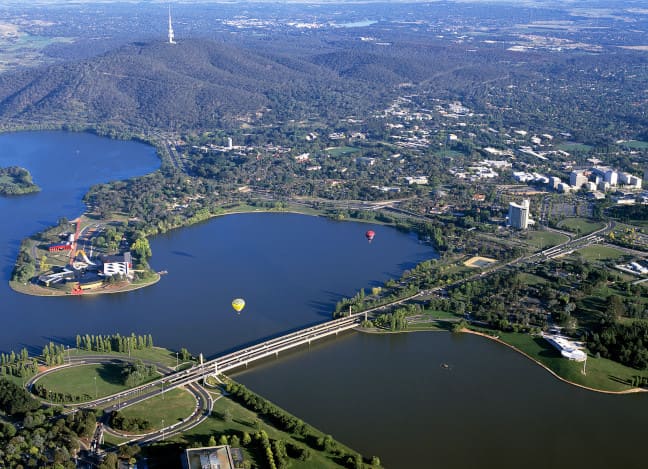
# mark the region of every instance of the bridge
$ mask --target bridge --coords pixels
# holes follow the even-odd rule
[[[364,311],[289,333],[201,363],[188,369],[170,374],[151,382],[109,396],[84,403],[84,407],[110,406],[107,411],[115,410],[127,405],[131,405],[175,388],[191,384],[201,380],[211,375],[216,375],[242,367],[246,367],[253,362],[272,356],[276,356],[282,352],[357,327],[362,321],[367,319],[367,311]]]

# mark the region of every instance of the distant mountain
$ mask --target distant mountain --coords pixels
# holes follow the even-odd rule
[[[295,45],[294,37],[275,41],[248,41],[243,44],[227,44],[210,40],[186,40],[174,45],[161,42],[133,43],[93,58],[8,74],[0,74],[0,123],[15,122],[74,124],[95,123],[103,126],[157,129],[204,129],[235,126],[267,117],[266,122],[304,118],[333,119],[351,115],[367,115],[371,109],[383,108],[402,83],[425,83],[443,93],[467,81],[477,85],[501,74],[497,67],[475,58],[473,64],[465,64],[465,51],[406,42],[395,45],[367,44],[356,39],[325,42],[304,40]]]
[[[205,128],[210,126],[230,124],[269,108],[282,117],[298,118],[319,101],[340,110],[356,107],[355,97],[362,89],[362,85],[340,77],[335,71],[297,59],[278,59],[233,46],[206,40],[192,40],[173,45],[162,43],[141,43],[131,44],[92,59],[0,76],[0,120],[16,119],[37,121],[60,120],[67,122],[95,122],[164,128]]]

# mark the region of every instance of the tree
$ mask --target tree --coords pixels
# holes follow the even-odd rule
[[[117,469],[118,467],[118,458],[116,454],[114,453],[108,453],[105,458],[101,465],[99,465],[99,469]]]
[[[146,259],[152,257],[152,252],[147,238],[142,237],[137,239],[131,246],[131,251],[133,251],[135,255],[142,259]]]
[[[611,321],[614,321],[621,317],[625,312],[625,307],[623,303],[622,298],[618,295],[612,295],[608,296],[606,310],[605,314],[607,319]]]

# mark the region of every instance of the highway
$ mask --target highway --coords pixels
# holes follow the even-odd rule
[[[280,352],[355,328],[367,317],[367,312],[358,313],[292,332],[202,363],[182,371],[175,371],[171,368],[156,364],[164,376],[148,383],[111,395],[85,402],[79,405],[69,405],[67,412],[75,412],[82,408],[104,408],[104,416],[98,426],[90,448],[98,449],[104,431],[117,436],[129,438],[128,443],[147,444],[187,430],[199,424],[210,415],[213,404],[212,396],[197,382],[211,375],[218,374],[241,367],[270,356],[277,356]],[[193,394],[196,400],[196,406],[192,414],[180,422],[173,422],[157,431],[141,435],[128,435],[109,428],[108,419],[111,412],[130,406],[182,386]],[[96,364],[118,363],[136,360],[106,355],[89,355],[71,359],[64,365],[47,370],[34,376],[26,385],[29,390],[44,376],[66,367]]]
[[[461,279],[449,284],[424,290],[386,304],[374,307],[364,311],[301,329],[209,360],[182,371],[176,371],[167,367],[160,367],[164,376],[151,382],[108,396],[83,403],[83,408],[103,407],[107,416],[111,411],[129,406],[179,387],[183,387],[193,393],[196,399],[196,407],[192,415],[180,422],[175,422],[157,431],[142,435],[136,435],[129,441],[144,444],[152,442],[186,430],[200,423],[210,415],[213,402],[211,395],[197,382],[211,375],[216,375],[236,369],[287,350],[333,335],[356,328],[362,321],[367,319],[369,313],[394,306],[445,289],[454,287],[471,280],[479,279],[505,268],[525,263],[539,263],[604,240],[604,235],[614,227],[610,222],[603,228],[588,235],[573,239],[548,249],[504,263],[479,273]],[[97,355],[71,359],[67,366],[91,363],[107,363],[124,360],[120,357]],[[54,368],[39,374],[26,385],[30,388],[41,377],[58,369]],[[124,435],[108,427],[105,420],[98,437],[101,438],[101,430],[123,437]]]

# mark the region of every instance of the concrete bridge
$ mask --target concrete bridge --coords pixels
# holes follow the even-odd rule
[[[188,369],[170,374],[156,380],[128,390],[85,403],[84,407],[101,406],[112,406],[111,410],[134,404],[141,401],[166,392],[171,389],[187,385],[201,380],[211,375],[217,375],[252,363],[290,349],[354,328],[367,318],[367,311],[329,321],[280,336],[199,364]]]

